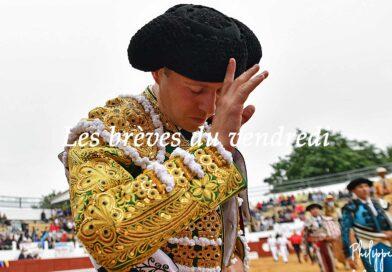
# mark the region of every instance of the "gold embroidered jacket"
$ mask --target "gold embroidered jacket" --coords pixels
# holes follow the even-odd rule
[[[131,267],[144,261],[158,249],[166,245],[170,237],[179,236],[183,230],[187,228],[231,197],[246,187],[246,182],[234,164],[228,164],[214,147],[203,145],[189,147],[187,151],[194,155],[197,163],[201,165],[206,175],[200,179],[185,165],[181,157],[171,157],[168,148],[164,165],[175,181],[174,189],[169,193],[165,191],[165,186],[152,170],[142,169],[136,166],[130,157],[119,148],[111,146],[99,137],[99,145],[91,147],[92,139],[87,137],[69,149],[67,160],[68,165],[71,207],[75,222],[77,235],[87,250],[98,263],[111,271],[128,271]],[[134,98],[115,98],[107,102],[106,106],[93,109],[90,113],[87,120],[100,119],[108,132],[113,125],[117,132],[139,133],[138,132],[154,132],[153,119]],[[134,146],[142,157],[154,159],[159,147],[147,145],[145,138],[140,147]],[[129,146],[134,142],[130,137]]]

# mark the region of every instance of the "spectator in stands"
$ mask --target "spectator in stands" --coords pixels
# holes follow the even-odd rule
[[[22,232],[22,235],[21,233],[17,242],[17,249],[20,249],[20,245],[23,241],[24,239],[24,235]]]
[[[57,216],[56,218],[62,217],[64,214],[63,210],[59,209],[56,210]]]
[[[46,223],[47,221],[46,215],[44,211],[42,211],[41,214],[41,220]]]
[[[263,231],[267,231],[273,229],[273,225],[274,223],[272,218],[267,216],[268,217],[262,217],[261,224],[261,229],[259,230]]]
[[[58,232],[60,230],[60,226],[58,225],[58,221],[59,222],[57,218],[50,224],[50,229],[49,227],[50,232]]]
[[[7,217],[5,213],[1,215],[0,218],[0,224],[5,224],[3,225],[9,226],[11,225],[9,219],[8,221]]]
[[[287,197],[287,202],[288,206],[292,206],[295,205],[295,198],[294,200],[292,195],[288,196]]]
[[[281,206],[285,206],[284,207],[288,205],[287,198],[286,196],[282,195],[281,197],[281,201],[280,202]]]
[[[42,234],[41,239],[40,237],[40,242],[41,248],[44,248],[45,241],[46,241],[48,240],[49,232],[45,230]]]
[[[299,194],[296,197],[296,203],[303,203],[307,201],[308,199],[308,195],[305,193],[303,192]]]
[[[9,234],[8,233],[3,241],[2,245],[3,249],[11,249],[12,247],[12,240],[13,242],[11,235]]]
[[[314,202],[323,202],[323,201],[325,197],[325,193],[324,193],[320,191],[319,191],[315,194],[314,195]]]
[[[310,191],[308,194],[308,202],[309,202],[313,201],[312,194]]]
[[[33,256],[30,254],[28,252],[26,248],[22,248],[21,252],[18,258],[18,260],[29,259],[33,259]]]
[[[49,249],[51,249],[55,248],[56,238],[53,234],[54,233],[49,233],[48,244]]]
[[[68,240],[68,236],[67,232],[63,231],[62,234],[60,241],[63,242],[67,242]]]
[[[290,207],[286,209],[284,213],[284,222],[292,222],[293,220],[293,212],[291,208]]]
[[[303,205],[301,204],[299,204],[295,206],[295,212],[298,214],[303,213],[305,210]]]
[[[280,223],[282,223],[283,219],[282,211],[280,210],[277,211],[277,216],[273,219],[275,219],[275,222]]]
[[[33,227],[31,238],[33,242],[37,242],[38,240],[38,236],[36,232],[35,227]]]

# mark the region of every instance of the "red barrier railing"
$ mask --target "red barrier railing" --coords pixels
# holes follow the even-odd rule
[[[0,272],[44,272],[65,270],[78,269],[82,269],[93,268],[93,265],[88,257],[83,257],[79,258],[72,258],[50,259],[38,259],[11,261],[8,263],[8,267],[1,267]]]

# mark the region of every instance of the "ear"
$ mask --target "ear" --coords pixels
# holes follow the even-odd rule
[[[162,80],[163,72],[164,72],[164,68],[160,68],[160,69],[153,71],[151,73],[153,77],[155,82],[159,85],[161,80]]]

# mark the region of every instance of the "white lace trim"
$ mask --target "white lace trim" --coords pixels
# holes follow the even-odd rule
[[[194,236],[193,239],[191,239],[187,237],[183,237],[179,238],[175,237],[169,239],[168,242],[172,244],[177,244],[187,246],[193,246],[198,245],[203,247],[208,246],[218,246],[222,245],[222,240],[221,238],[215,239],[217,240],[209,239],[204,237],[200,237]]]
[[[122,140],[120,134],[114,134],[111,138],[111,133],[105,129],[104,123],[99,119],[95,119],[91,121],[83,119],[74,127],[70,131],[67,143],[70,145],[76,141],[82,133],[87,132],[91,134],[96,133],[98,137],[100,137],[108,144],[110,144],[124,151],[125,155],[131,158],[135,165],[139,166],[143,169],[148,169],[154,171],[162,183],[166,185],[166,191],[170,192],[174,189],[175,183],[173,178],[162,164],[165,159],[166,145],[166,141],[157,140],[158,150],[155,161],[151,160],[147,157],[141,157],[137,149],[129,145],[126,141]],[[127,97],[132,98],[142,105],[145,111],[149,113],[155,129],[154,131],[160,139],[164,132],[163,125],[158,115],[149,101],[144,95],[120,95],[120,97]],[[204,177],[205,174],[200,165],[195,160],[194,156],[185,150],[178,147],[173,151],[172,156],[179,156],[183,158],[184,162],[189,168],[193,172],[200,178]],[[217,150],[228,163],[232,163],[233,161],[231,153],[224,149],[223,145],[218,141],[214,145]],[[68,168],[68,153],[70,146],[66,146],[62,158],[63,164]],[[212,139],[210,133],[203,133],[202,137],[208,141]],[[209,125],[205,122],[204,127],[205,131],[209,131],[210,129]],[[114,143],[110,142],[114,139]]]
[[[149,113],[155,128],[154,132],[159,136],[159,139],[161,139],[161,136],[164,132],[163,125],[158,115],[149,101],[144,95],[120,95],[120,97],[124,97],[124,98],[128,97],[133,98],[139,102],[143,107],[146,112]],[[166,148],[165,149],[166,144],[166,139],[162,144],[160,140],[157,143],[159,151],[158,152],[156,158],[160,163],[164,163]]]
[[[194,155],[189,153],[189,152],[179,147],[178,147],[171,153],[171,157],[175,157],[177,156],[182,158],[185,165],[187,165],[190,170],[198,176],[198,178],[202,178],[206,175],[205,174],[200,164],[196,162]]]
[[[232,257],[234,258],[231,258],[230,263],[231,265],[235,265],[237,263],[238,259],[236,257]]]
[[[250,265],[249,266],[249,261],[250,247],[248,245],[247,240],[242,230],[239,230],[238,232],[238,236],[243,244],[244,244],[245,251],[244,252],[244,270],[245,272],[249,271]]]
[[[98,119],[94,119],[93,121],[81,120],[70,132],[67,143],[72,144],[77,140],[82,133],[87,132],[91,134],[95,133],[104,140],[107,144],[111,144],[124,151],[125,154],[131,158],[134,163],[144,169],[146,168],[154,171],[162,183],[166,185],[166,191],[171,192],[175,186],[174,179],[167,171],[165,167],[159,163],[163,163],[165,159],[165,150],[166,142],[157,141],[158,149],[159,149],[156,156],[156,161],[152,161],[147,157],[141,157],[137,149],[127,144],[127,142],[121,139],[119,134],[114,134],[111,140],[111,133],[105,129],[104,123]],[[119,96],[122,97],[129,97],[133,98],[141,104],[145,111],[149,113],[155,128],[154,132],[156,132],[160,140],[163,133],[163,125],[158,114],[156,114],[148,99],[142,95],[135,96]],[[66,146],[62,159],[64,164],[67,167],[68,152],[70,147]],[[112,139],[114,143],[111,142]]]
[[[216,148],[218,153],[222,156],[225,161],[230,164],[233,163],[233,157],[231,152],[227,151],[217,137],[212,137],[210,132],[204,132],[200,133],[200,131],[198,131],[193,134],[193,137],[195,137],[196,143],[201,137],[201,140],[205,139],[207,146],[212,146]],[[207,124],[203,124],[206,131],[210,131],[210,127]]]
[[[138,151],[133,146],[128,146],[126,141],[120,139],[119,134],[114,134],[111,140],[111,133],[104,129],[104,123],[98,119],[94,119],[93,121],[81,120],[71,131],[68,138],[68,144],[74,143],[81,133],[86,132],[91,134],[95,133],[105,141],[106,143],[116,147],[124,151],[125,155],[131,158],[134,163],[144,169],[146,168],[154,171],[162,183],[166,185],[166,191],[171,192],[174,187],[174,179],[168,172],[164,166],[156,161],[152,161],[146,157],[141,157]],[[67,147],[63,155],[63,162],[66,166],[67,160],[67,153],[70,147]],[[113,140],[113,143],[110,141]]]
[[[239,206],[241,207],[243,203],[244,200],[240,197],[237,196],[237,201]]]

